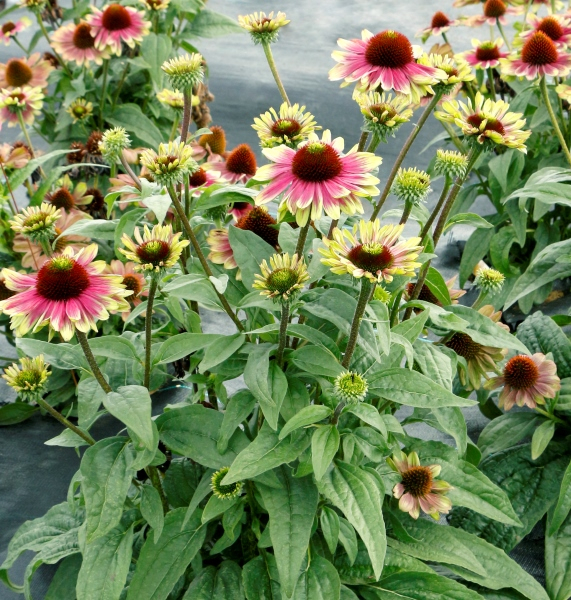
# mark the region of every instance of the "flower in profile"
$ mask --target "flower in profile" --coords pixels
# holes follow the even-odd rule
[[[145,224],[143,236],[141,236],[138,226],[134,231],[135,242],[128,234],[123,234],[121,240],[125,248],[118,249],[127,259],[136,263],[135,269],[139,271],[149,271],[158,273],[162,270],[173,267],[179,259],[183,249],[189,245],[189,241],[180,239],[182,232],[173,233],[171,225],[155,225],[151,231]]]
[[[24,167],[28,163],[31,158],[31,154],[27,148],[23,146],[15,146],[5,143],[0,146],[0,163],[4,169],[19,169]]]
[[[321,127],[316,126],[316,122],[313,115],[309,112],[305,112],[305,106],[299,106],[299,104],[295,104],[291,106],[286,103],[282,103],[279,110],[279,115],[272,107],[259,117],[254,119],[254,125],[251,125],[256,131],[261,141],[262,148],[270,148],[284,144],[290,147],[295,148],[297,144],[307,138],[308,135]]]
[[[371,91],[366,94],[362,94],[356,97],[356,101],[359,105],[362,114],[364,118],[363,130],[367,131],[377,136],[385,144],[389,135],[394,136],[402,124],[409,121],[413,113],[408,100],[406,96],[400,95],[395,95]]]
[[[526,121],[522,114],[509,112],[509,104],[502,100],[487,99],[478,91],[473,104],[470,99],[465,103],[453,100],[442,103],[442,111],[435,111],[435,117],[446,122],[454,122],[462,131],[468,141],[490,147],[497,145],[503,145],[527,153],[525,142],[532,133],[522,129]]]
[[[448,31],[452,27],[458,25],[460,21],[449,19],[442,11],[437,11],[432,17],[430,26],[420,31],[416,36],[421,38],[423,43],[431,36],[443,34]]]
[[[228,208],[228,213],[232,215],[235,221],[239,221],[243,217],[247,215],[247,214],[255,208],[250,202],[235,202]]]
[[[485,69],[498,67],[500,63],[500,59],[504,58],[508,56],[508,52],[502,52],[501,49],[504,43],[503,39],[499,38],[493,41],[486,41],[482,42],[476,38],[471,41],[473,49],[460,54],[468,64],[477,69]]]
[[[509,15],[520,14],[522,11],[520,7],[510,7],[507,0],[485,0],[483,8],[483,14],[468,18],[464,22],[469,26],[480,26],[488,23],[492,27],[498,24],[504,25],[508,23],[507,16]]]
[[[6,121],[9,127],[13,127],[19,125],[19,116],[20,114],[25,124],[32,125],[36,115],[40,114],[43,103],[44,95],[39,87],[32,88],[28,86],[21,87],[17,87],[10,90],[4,88],[0,92],[0,126]]]
[[[418,297],[418,300],[428,302],[442,307],[443,305],[441,301],[436,296],[432,291],[429,286],[425,283],[422,288]],[[451,302],[451,304],[458,304],[458,299],[466,294],[465,290],[454,289],[454,285],[456,280],[456,276],[454,276],[445,282],[447,287]],[[406,286],[404,292],[404,297],[406,301],[410,300],[417,282],[409,282]],[[421,312],[421,309],[415,309],[415,311]]]
[[[85,99],[83,98],[79,98],[72,101],[66,110],[67,113],[72,117],[73,123],[82,122],[86,121],[92,116],[93,112],[93,104]]]
[[[16,22],[10,21],[3,23],[0,27],[0,41],[3,41],[4,45],[9,46],[11,38],[15,37],[22,31],[26,29],[30,26],[32,22],[29,18],[24,16]]]
[[[68,176],[64,176],[59,187],[47,194],[44,200],[54,207],[70,214],[77,206],[88,205],[92,200],[92,196],[87,194],[87,185],[83,182],[78,183],[74,188],[72,181]]]
[[[559,49],[563,50],[571,44],[571,18],[567,15],[552,14],[542,18],[530,11],[527,18],[527,22],[530,26],[530,29],[522,31],[516,39],[517,44],[528,40],[535,32],[540,31],[547,35]]]
[[[161,143],[158,149],[158,153],[151,149],[146,149],[142,152],[140,160],[141,165],[145,166],[158,184],[168,187],[182,181],[185,175],[193,173],[199,167],[192,157],[193,153],[191,146],[181,141],[173,141],[166,143]]]
[[[436,155],[434,166],[434,172],[439,175],[442,175],[452,180],[465,175],[468,162],[467,156],[457,151],[438,149]]]
[[[55,235],[55,224],[61,215],[61,211],[56,207],[50,204],[43,202],[40,207],[34,206],[23,209],[22,212],[14,216],[14,219],[9,221],[12,230],[25,236],[31,240],[40,243],[52,239]]]
[[[2,378],[6,380],[7,384],[14,389],[23,400],[29,401],[33,401],[42,395],[48,378],[51,374],[42,354],[31,359],[26,357],[19,359],[19,363],[14,363],[5,369]]]
[[[150,30],[151,22],[144,19],[144,14],[129,6],[125,6],[115,3],[104,6],[103,11],[92,5],[91,9],[92,13],[86,17],[86,21],[91,27],[91,33],[95,38],[95,47],[100,50],[107,50],[117,55],[121,55],[121,46],[123,42],[131,48],[135,47],[136,43],[140,43]]]
[[[373,299],[388,305],[393,295],[388,291],[381,285],[377,285],[374,290],[373,295]]]
[[[224,467],[213,474],[211,478],[211,488],[215,496],[221,499],[230,499],[240,495],[244,483],[240,481],[227,485],[223,485],[222,481],[228,472],[230,467]]]
[[[238,18],[238,22],[241,27],[250,33],[253,40],[256,44],[262,43],[269,44],[276,42],[279,34],[279,30],[290,22],[286,17],[285,13],[279,11],[275,16],[273,11],[267,15],[263,12],[256,12],[245,16],[241,15]]]
[[[146,9],[152,12],[157,12],[166,10],[170,4],[170,0],[140,0]]]
[[[234,257],[233,250],[230,244],[228,229],[222,228],[216,228],[209,231],[206,240],[206,241],[210,249],[207,259],[214,263],[222,265],[225,269],[230,270],[237,268],[237,264]]]
[[[44,60],[40,53],[35,53],[26,58],[12,58],[8,60],[6,64],[0,64],[0,88],[13,88],[26,86],[43,88],[47,87],[49,74],[54,70],[48,61]]]
[[[0,301],[6,300],[16,294],[15,293],[15,292],[7,287],[5,281],[5,277],[3,276],[1,270],[0,273]]]
[[[443,72],[430,66],[418,64],[416,60],[423,52],[418,46],[413,47],[407,37],[400,33],[392,30],[387,30],[374,35],[369,30],[362,30],[362,40],[355,39],[351,40],[338,39],[338,45],[344,50],[332,52],[332,57],[339,63],[328,72],[330,80],[344,80],[343,86],[358,81],[357,91],[364,92],[381,88],[386,91],[392,90],[410,96],[413,103],[418,103],[421,97],[432,91],[431,86],[445,76]]]
[[[555,87],[555,90],[558,95],[561,99],[571,103],[571,86],[566,84],[560,84]]]
[[[220,126],[212,126],[209,133],[204,134],[199,138],[198,143],[200,146],[208,150],[211,154],[224,155],[226,151],[226,145],[227,143],[224,129]]]
[[[408,456],[399,449],[387,461],[390,467],[401,475],[401,481],[393,489],[393,496],[399,500],[399,509],[410,514],[413,519],[418,519],[421,510],[437,521],[440,517],[439,513],[448,514],[452,506],[451,500],[444,494],[453,489],[451,485],[444,481],[434,479],[440,475],[441,465],[430,465],[422,466],[417,452],[411,452]]]
[[[182,111],[184,107],[184,98],[183,93],[178,90],[171,90],[164,88],[161,92],[157,93],[157,98],[161,103],[174,109],[178,111]]]
[[[451,56],[435,53],[423,54],[418,60],[418,64],[430,66],[444,72],[446,76],[441,78],[438,83],[434,85],[434,90],[440,90],[444,94],[450,94],[455,88],[460,87],[463,83],[472,81],[475,77],[468,63],[460,56]]]
[[[106,130],[103,134],[101,141],[99,143],[99,149],[103,157],[111,164],[112,164],[119,160],[122,152],[124,150],[131,146],[131,141],[124,127],[114,127],[116,128]]]
[[[416,205],[425,201],[429,193],[432,191],[430,187],[431,179],[429,175],[425,171],[419,170],[416,168],[399,169],[391,189],[393,193],[400,201]]]
[[[121,312],[122,319],[126,320],[131,311],[131,307],[135,307],[142,303],[142,296],[148,296],[148,289],[146,289],[146,281],[144,275],[136,271],[136,263],[129,261],[125,263],[119,260],[112,260],[106,268],[105,272],[111,274],[122,276],[122,284],[133,293],[126,298],[130,305],[128,310]]]
[[[296,253],[292,257],[287,253],[275,254],[270,258],[270,266],[264,259],[260,265],[261,274],[255,274],[255,280],[253,284],[253,288],[261,290],[260,294],[276,301],[289,302],[298,293],[302,290],[309,276],[303,257],[300,259]]]
[[[413,275],[416,268],[420,267],[420,263],[415,261],[423,247],[419,246],[420,238],[415,237],[405,241],[399,241],[405,225],[386,225],[381,227],[378,219],[371,221],[362,220],[351,230],[335,228],[333,232],[333,239],[322,239],[327,248],[319,248],[320,253],[326,258],[321,258],[322,263],[330,267],[332,272],[338,274],[348,274],[356,278],[367,277],[371,282],[392,281],[394,275]]]
[[[190,90],[202,82],[204,77],[203,58],[201,54],[197,53],[185,54],[164,62],[161,69],[166,73],[173,88],[180,90]]]
[[[560,49],[544,31],[535,31],[526,41],[519,52],[516,52],[501,60],[503,74],[525,77],[530,81],[543,76],[552,76],[565,77],[571,71],[571,56],[566,49]]]
[[[232,150],[227,156],[225,161],[221,156],[217,155],[212,156],[210,161],[206,165],[207,168],[219,171],[222,179],[232,184],[239,183],[245,183],[251,179],[256,173],[257,166],[255,154],[248,144],[241,144]]]
[[[368,384],[365,378],[360,374],[356,372],[352,372],[348,371],[341,374],[335,379],[333,390],[333,393],[339,402],[343,402],[347,404],[356,404],[364,400],[368,391]]]
[[[507,411],[516,404],[521,407],[526,406],[532,409],[536,408],[537,404],[545,404],[545,398],[554,398],[561,387],[560,380],[557,374],[557,365],[541,353],[536,353],[531,356],[519,355],[513,357],[505,365],[502,375],[491,379],[486,383],[485,388],[492,390],[504,386],[499,396],[499,406]]]
[[[325,130],[320,141],[316,134],[310,134],[309,139],[293,149],[283,145],[275,148],[269,148],[261,150],[273,163],[261,167],[256,174],[256,180],[271,182],[255,198],[256,204],[265,204],[282,194],[284,202],[290,212],[296,216],[297,223],[301,226],[305,225],[309,219],[315,220],[320,218],[323,211],[333,219],[339,219],[341,211],[349,214],[364,213],[359,197],[375,196],[379,191],[376,185],[380,181],[370,173],[381,164],[382,159],[369,152],[358,152],[356,146],[346,154],[342,154],[344,143],[342,138],[331,139],[331,131]]]
[[[70,23],[59,28],[51,36],[51,44],[55,51],[59,53],[64,60],[76,62],[80,66],[88,66],[91,61],[100,66],[104,59],[110,58],[110,52],[108,48],[104,48],[100,49],[95,47],[95,33],[90,24],[84,21],[80,21],[79,24]]]
[[[492,268],[485,267],[477,270],[474,282],[475,286],[484,293],[492,295],[498,293],[502,290],[505,278],[502,273]]]
[[[34,332],[48,324],[51,330],[59,332],[64,341],[68,341],[73,337],[75,329],[85,333],[92,329],[97,332],[96,321],[109,319],[109,310],[127,310],[128,304],[124,298],[132,293],[121,284],[121,277],[103,274],[106,264],[102,261],[94,261],[98,251],[98,244],[92,244],[76,253],[69,247],[43,264],[39,272],[29,275],[3,269],[7,287],[17,292],[14,296],[0,303],[0,310],[11,317],[11,328],[15,330],[17,336],[24,336],[32,327]]]

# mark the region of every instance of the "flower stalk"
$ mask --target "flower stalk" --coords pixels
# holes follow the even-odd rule
[[[311,219],[308,217],[307,223],[301,228],[299,237],[297,243],[295,253],[300,257],[302,257],[310,225]]]
[[[361,280],[361,289],[351,327],[349,338],[342,363],[343,368],[348,368],[350,364],[352,356],[356,347],[361,320],[365,311],[368,302],[370,297],[373,285],[368,278],[364,277]]]
[[[568,164],[571,166],[571,154],[568,147],[560,127],[556,116],[550,101],[545,76],[543,76],[540,81],[540,88],[543,100],[551,119],[554,129],[559,141]]]
[[[88,433],[77,427],[42,398],[39,397],[35,400],[37,404],[63,425],[80,437],[90,445],[94,445],[95,441]]]
[[[154,272],[151,278],[147,303],[145,325],[145,359],[144,382],[144,386],[150,389],[151,356],[152,326],[152,313],[153,305],[158,285],[158,278]]]
[[[438,201],[435,207],[429,217],[426,223],[422,229],[419,235],[421,239],[421,245],[426,246],[427,241],[427,237],[434,221],[438,215],[446,199],[450,189],[451,185],[450,178],[446,177],[444,186]]]
[[[262,45],[269,66],[276,83],[281,96],[284,101],[289,105],[292,105],[288,97],[280,77],[271,48],[270,43],[266,41],[262,41],[261,45]]]
[[[81,346],[87,361],[95,378],[98,382],[105,393],[111,393],[112,389],[105,379],[101,371],[91,350],[86,334],[76,329],[77,338]]]
[[[279,367],[282,368],[283,366],[283,356],[286,345],[287,337],[287,327],[289,323],[290,310],[290,306],[289,302],[285,301],[282,304],[281,318],[280,323],[279,340],[278,347],[276,355],[276,360]]]
[[[183,91],[184,102],[183,113],[183,118],[181,128],[181,141],[186,142],[191,121],[192,105],[192,88],[187,87]]]

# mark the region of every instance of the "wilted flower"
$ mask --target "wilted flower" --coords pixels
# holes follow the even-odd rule
[[[260,265],[261,274],[255,274],[255,280],[253,284],[253,288],[261,290],[261,294],[276,301],[289,302],[304,286],[305,282],[310,278],[302,256],[301,260],[296,253],[292,257],[287,253],[282,254],[274,254],[270,259],[270,266],[264,259]]]
[[[114,127],[116,128],[106,130],[103,134],[101,141],[99,143],[99,149],[103,157],[110,163],[115,163],[120,158],[122,151],[130,147],[131,141],[126,131],[123,127]]]
[[[332,272],[338,274],[348,274],[356,278],[367,277],[371,282],[392,281],[394,275],[413,275],[416,268],[420,267],[420,263],[415,261],[423,247],[419,246],[420,238],[416,237],[405,241],[399,241],[405,225],[386,225],[381,227],[378,218],[374,221],[367,221],[361,220],[358,225],[354,226],[352,231],[337,228],[333,229],[333,239],[322,239],[327,248],[319,248],[320,253],[326,258],[321,258],[322,263],[330,267]]]
[[[434,166],[434,171],[436,174],[443,175],[452,180],[465,175],[468,162],[467,156],[457,151],[445,150],[439,149],[437,151]]]
[[[30,125],[34,122],[35,115],[39,115],[43,104],[44,95],[39,87],[32,88],[28,86],[22,88],[18,87],[9,90],[4,88],[0,92],[0,126],[6,121],[9,127],[13,127],[19,125],[19,115],[21,115],[25,124]]]
[[[406,96],[388,94],[371,91],[371,92],[357,96],[356,100],[360,108],[364,118],[364,124],[363,129],[377,135],[380,141],[386,142],[389,135],[394,136],[401,125],[409,121],[413,113],[409,101]]]
[[[516,404],[521,407],[525,405],[533,410],[539,404],[545,404],[545,398],[555,398],[557,391],[561,390],[560,380],[557,374],[557,366],[552,360],[548,360],[544,354],[536,353],[531,356],[519,355],[515,356],[508,361],[504,368],[502,375],[491,379],[486,383],[485,387],[492,390],[504,386],[499,396],[499,406],[507,411]]]
[[[429,286],[425,283],[422,287],[417,299],[421,301],[425,301],[439,306],[443,306],[441,302],[432,291]],[[447,287],[451,302],[451,304],[458,304],[458,299],[467,293],[464,290],[454,289],[454,285],[456,280],[456,276],[454,276],[445,282]],[[411,282],[406,285],[404,292],[404,297],[406,301],[410,300],[417,282]]]
[[[223,485],[221,482],[229,471],[229,467],[224,467],[213,474],[211,478],[211,488],[215,496],[221,499],[230,499],[239,495],[243,486],[243,482],[239,481],[228,485]]]
[[[204,76],[203,61],[202,55],[198,53],[185,54],[164,62],[161,69],[166,73],[174,89],[183,90],[190,89],[190,90],[202,82]]]
[[[501,52],[501,48],[504,43],[503,39],[499,38],[493,41],[486,41],[482,42],[476,38],[471,41],[473,49],[460,54],[469,65],[478,69],[485,69],[498,67],[500,63],[500,59],[504,58],[508,56],[508,52]]]
[[[313,115],[309,112],[305,112],[305,106],[299,106],[299,104],[295,104],[291,106],[286,103],[282,103],[279,110],[279,115],[272,107],[258,118],[254,118],[254,125],[251,125],[256,131],[261,141],[262,148],[271,148],[283,144],[295,148],[297,144],[307,138],[308,135],[321,127],[316,127],[316,122]]]
[[[290,22],[286,17],[285,13],[279,11],[275,16],[273,11],[267,15],[263,12],[257,12],[247,15],[238,17],[238,22],[242,28],[249,32],[252,38],[255,43],[264,43],[268,44],[273,43],[277,40],[280,28],[286,25]]]
[[[424,43],[432,35],[436,35],[443,34],[450,29],[450,27],[458,25],[460,22],[456,20],[450,20],[442,11],[437,11],[432,17],[430,26],[420,31],[417,35]]]
[[[0,40],[3,41],[4,45],[8,46],[11,38],[17,36],[17,34],[24,30],[30,26],[32,22],[29,18],[24,16],[20,20],[16,22],[10,21],[4,22],[0,28]]]
[[[20,88],[24,86],[44,88],[47,87],[49,74],[54,70],[48,61],[44,60],[40,53],[35,53],[26,58],[12,58],[8,60],[6,64],[0,64],[0,88]]]
[[[161,103],[174,109],[182,111],[184,107],[184,98],[183,93],[178,90],[170,90],[165,88],[161,92],[157,93],[157,98]]]
[[[486,267],[477,270],[474,285],[483,292],[489,294],[495,294],[501,291],[505,278],[503,274],[495,269]]]
[[[426,200],[427,195],[432,191],[430,187],[431,179],[429,175],[425,171],[419,170],[416,168],[399,169],[391,189],[393,193],[402,202],[414,204],[418,204]]]
[[[15,390],[22,399],[29,401],[33,401],[42,395],[48,378],[51,374],[42,354],[31,359],[24,357],[19,360],[20,364],[14,363],[5,369],[2,378],[6,380],[7,384]]]
[[[211,154],[224,155],[226,151],[226,138],[224,129],[219,126],[212,126],[210,129],[210,133],[204,134],[199,138],[198,143],[201,147],[209,149]]]
[[[74,61],[80,66],[86,66],[91,62],[101,65],[104,59],[110,58],[110,51],[107,47],[99,49],[95,45],[95,38],[96,30],[92,29],[91,24],[81,20],[78,24],[70,23],[61,27],[51,34],[51,45],[61,56],[65,61]]]
[[[199,167],[192,157],[193,151],[191,147],[183,142],[179,141],[172,141],[174,142],[161,143],[158,149],[158,153],[151,149],[146,149],[142,152],[140,160],[141,164],[148,169],[149,172],[159,184],[168,187],[182,181],[185,175],[192,173]]]
[[[115,3],[104,6],[102,11],[92,4],[91,9],[92,13],[86,17],[86,21],[92,27],[91,32],[95,39],[95,48],[102,50],[107,50],[117,55],[121,55],[121,46],[123,42],[131,48],[135,47],[136,43],[140,43],[150,30],[151,22],[144,20],[144,14],[129,6],[125,6]]]
[[[354,372],[344,372],[335,379],[333,391],[334,396],[341,402],[345,402],[347,404],[355,404],[364,400],[368,391],[368,384],[366,380],[361,374]]]
[[[229,152],[225,160],[218,154],[211,156],[210,161],[205,164],[206,168],[215,170],[220,172],[221,178],[230,183],[245,183],[251,179],[256,173],[257,166],[255,154],[248,144],[241,144]]]
[[[90,118],[93,112],[93,104],[82,97],[71,102],[66,111],[72,118],[74,123],[81,122],[85,121]]]
[[[13,231],[23,234],[30,239],[39,243],[49,240],[55,236],[55,224],[62,212],[54,206],[43,202],[40,207],[34,206],[23,209],[22,212],[14,216],[14,219],[9,222]]]
[[[439,513],[448,514],[452,506],[451,500],[444,494],[454,488],[449,484],[441,480],[434,480],[441,473],[441,466],[436,464],[432,465],[422,466],[417,452],[411,452],[408,456],[403,452],[399,450],[386,460],[390,467],[401,475],[401,482],[395,485],[393,492],[394,497],[399,499],[399,509],[410,514],[413,519],[418,519],[421,510],[437,521],[440,517]]]

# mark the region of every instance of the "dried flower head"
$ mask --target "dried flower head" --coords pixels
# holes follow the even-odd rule
[[[83,122],[90,118],[93,112],[93,104],[82,97],[71,102],[66,111],[72,118],[74,123]]]
[[[468,162],[467,156],[456,151],[438,149],[437,151],[434,166],[434,172],[437,174],[442,175],[452,180],[465,175]]]
[[[162,69],[167,75],[173,88],[180,90],[191,90],[203,81],[204,76],[203,59],[202,55],[198,53],[187,54],[188,53],[166,61],[162,64]]]
[[[311,113],[305,111],[305,106],[299,106],[299,104],[290,105],[284,103],[280,106],[279,115],[273,108],[256,118],[252,126],[256,131],[261,142],[262,148],[270,148],[284,144],[290,147],[295,148],[297,144],[307,138],[309,134],[322,127],[317,127],[314,117]]]
[[[198,166],[193,157],[193,150],[191,146],[179,141],[172,141],[174,142],[161,143],[158,149],[158,153],[151,149],[146,149],[142,152],[140,160],[141,164],[145,167],[158,183],[168,187],[182,181],[185,175],[190,174],[197,170]]]
[[[498,293],[502,290],[505,278],[502,273],[492,268],[481,268],[476,272],[476,276],[474,282],[475,286],[483,292],[492,295]]]
[[[294,254],[292,258],[287,252],[283,254],[274,254],[270,259],[270,266],[265,260],[260,264],[261,274],[255,274],[254,288],[261,290],[261,294],[276,301],[289,302],[304,286],[305,282],[310,278],[303,258],[299,259],[297,254]]]
[[[253,41],[257,44],[263,43],[268,44],[276,42],[279,34],[279,30],[290,22],[286,17],[285,13],[279,11],[275,16],[273,11],[267,15],[263,12],[257,12],[247,15],[238,17],[238,22],[240,26],[250,33]]]
[[[27,401],[33,401],[42,395],[48,378],[51,374],[42,354],[31,359],[24,357],[19,360],[20,364],[14,363],[5,369],[2,378],[6,380],[7,384],[15,390],[21,398]]]
[[[368,391],[368,384],[365,378],[359,373],[349,371],[341,374],[335,379],[333,393],[338,400],[347,404],[355,404],[364,400]]]
[[[240,495],[244,483],[240,481],[227,485],[222,484],[222,481],[228,472],[230,467],[224,467],[214,473],[211,478],[211,488],[215,496],[221,499],[230,499]]]
[[[410,107],[410,103],[406,96],[381,93],[374,91],[365,94],[361,94],[356,97],[356,100],[359,105],[364,121],[363,129],[378,136],[381,142],[385,143],[389,135],[394,136],[402,124],[408,122],[414,112]]]
[[[40,207],[34,206],[23,209],[21,213],[15,215],[13,220],[9,221],[13,231],[24,235],[33,241],[40,243],[53,239],[56,233],[55,228],[55,224],[61,215],[61,211],[56,207],[47,203],[42,203]]]
[[[432,191],[430,187],[431,179],[429,175],[425,171],[419,170],[416,168],[399,169],[392,187],[392,191],[400,201],[413,204],[418,204],[425,201],[429,193]]]

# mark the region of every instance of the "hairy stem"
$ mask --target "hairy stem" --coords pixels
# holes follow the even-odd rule
[[[303,252],[305,245],[306,240],[311,220],[309,215],[308,217],[307,223],[301,228],[300,233],[296,247],[295,253],[297,254],[299,258],[303,257]]]
[[[120,154],[121,163],[126,172],[133,180],[136,187],[141,191],[141,182],[137,175],[136,175],[127,161],[124,154],[124,150]]]
[[[559,140],[562,150],[569,165],[571,166],[571,154],[561,130],[549,98],[545,76],[543,76],[540,81],[540,88],[544,102],[549,114],[556,134]]]
[[[42,398],[37,398],[36,401],[38,405],[49,413],[53,417],[66,427],[72,431],[79,436],[90,445],[94,445],[95,441],[89,434],[76,426],[54,408]]]
[[[343,368],[348,368],[357,343],[358,336],[361,320],[365,311],[370,295],[372,284],[366,277],[363,277],[361,281],[361,289],[351,327],[349,338],[342,363]]]
[[[105,379],[90,348],[86,334],[76,329],[76,334],[87,361],[95,378],[98,382],[105,393],[111,393],[112,389]]]
[[[145,327],[145,359],[144,382],[144,386],[150,389],[151,356],[152,332],[152,313],[153,305],[158,285],[158,278],[153,274],[150,284],[146,310]]]
[[[157,467],[153,466],[147,466],[145,470],[153,486],[159,494],[162,503],[163,511],[166,516],[169,510],[169,504],[167,499],[161,482],[159,473]]]
[[[183,92],[184,102],[183,115],[183,119],[181,129],[181,140],[183,143],[186,142],[188,135],[188,131],[190,126],[192,109],[192,88],[186,88]]]
[[[271,71],[276,83],[281,96],[284,101],[289,105],[291,105],[288,97],[278,72],[271,48],[269,43],[263,41],[262,45]]]
[[[421,245],[425,246],[427,236],[437,215],[438,215],[445,201],[451,186],[451,182],[447,176],[445,182],[442,192],[436,205],[429,217],[426,223],[422,229],[419,235],[421,239]]]
[[[357,150],[360,152],[364,150],[369,134],[369,132],[365,131],[363,131],[360,136],[360,137]]]
[[[279,343],[276,355],[276,359],[277,363],[280,368],[283,366],[283,358],[284,350],[286,346],[287,334],[287,328],[289,321],[290,309],[289,302],[286,301],[282,303],[282,309],[280,325],[279,338]]]
[[[491,98],[495,101],[496,99],[495,86],[495,82],[494,78],[493,69],[492,67],[488,67],[487,71],[490,89]]]

